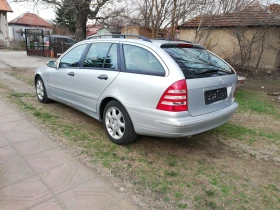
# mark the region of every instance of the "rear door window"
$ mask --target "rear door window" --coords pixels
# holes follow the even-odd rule
[[[123,47],[125,63],[126,71],[128,72],[144,74],[152,75],[165,76],[165,71],[164,69],[158,60],[152,53],[145,49],[137,46],[124,44]]]
[[[79,62],[84,51],[87,45],[86,44],[82,44],[72,49],[64,55],[60,61],[59,66],[61,68],[69,68],[78,67],[79,63]]]
[[[204,49],[194,48],[169,47],[163,48],[174,60],[178,64],[182,71],[186,79],[191,79],[195,78],[208,77],[224,75],[230,74],[234,74],[234,72],[230,66],[223,60],[211,53]]]

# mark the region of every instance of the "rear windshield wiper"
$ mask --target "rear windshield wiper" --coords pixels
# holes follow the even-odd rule
[[[217,73],[223,75],[226,73],[226,74],[230,74],[230,72],[228,71],[223,70],[219,69],[214,69],[216,70],[212,69],[211,70],[207,70],[202,72],[196,73],[194,74],[197,75],[205,74],[212,73]]]

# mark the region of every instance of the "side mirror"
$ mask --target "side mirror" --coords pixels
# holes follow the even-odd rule
[[[56,68],[57,66],[57,65],[56,61],[48,61],[47,64],[48,67],[52,68]]]

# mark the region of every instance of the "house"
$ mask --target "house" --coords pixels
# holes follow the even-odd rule
[[[10,40],[17,41],[25,41],[25,34],[24,36],[25,29],[43,29],[44,32],[49,33],[51,34],[53,30],[52,28],[52,24],[51,24],[40,17],[38,15],[31,13],[28,12],[8,22]]]
[[[130,26],[126,26],[121,29],[121,33],[124,34],[131,34],[135,35],[144,36],[148,38],[152,38],[152,33],[151,29],[145,27],[134,25]],[[159,34],[158,38],[166,38],[167,34],[167,31],[163,29],[161,29],[159,30]]]
[[[173,31],[174,35],[174,39],[177,40],[179,39],[180,35],[180,30],[176,29],[176,27],[174,27],[174,33]],[[173,28],[170,27],[166,29],[166,37],[167,39],[171,37],[171,29]]]
[[[245,67],[248,69],[254,69],[275,70],[280,68],[280,26],[279,9],[280,5],[272,5],[266,7],[258,3],[254,3],[248,5],[239,11],[218,15],[204,15],[198,16],[180,25],[177,29],[181,29],[180,34],[180,39],[182,39],[201,44],[229,62],[236,66]]]
[[[86,37],[94,35],[108,35],[121,34],[121,28],[118,26],[109,26],[105,27],[105,26],[100,24],[94,25],[95,24],[90,24],[88,25],[87,26],[87,32]]]
[[[9,39],[9,34],[7,18],[7,12],[13,12],[9,4],[6,0],[0,0],[0,47],[7,46],[11,45],[10,44]]]
[[[86,37],[94,35],[96,35],[98,30],[104,27],[103,25],[97,24],[98,25],[94,24],[88,24],[87,26],[87,30]]]
[[[112,37],[114,37],[113,35],[116,35],[121,34],[121,28],[118,26],[110,26],[101,28],[97,31],[97,35],[112,35]]]

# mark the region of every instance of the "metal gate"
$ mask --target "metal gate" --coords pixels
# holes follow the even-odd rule
[[[50,50],[50,43],[51,39],[48,39],[50,37],[50,33],[49,31],[45,31],[41,29],[25,29],[25,38],[27,55],[30,56],[40,56],[49,57],[51,53]],[[46,39],[46,37],[48,41],[44,40]]]

